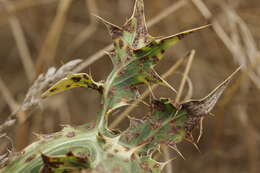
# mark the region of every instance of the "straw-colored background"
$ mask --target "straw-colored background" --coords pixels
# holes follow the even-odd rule
[[[215,117],[209,116],[204,122],[204,133],[199,145],[201,154],[192,145],[184,142],[178,147],[186,159],[185,161],[174,152],[170,150],[170,157],[178,157],[172,164],[172,171],[177,173],[229,173],[233,172],[242,173],[259,173],[260,153],[259,149],[260,141],[260,64],[259,44],[260,38],[260,0],[145,0],[147,21],[152,21],[149,31],[154,36],[168,35],[188,29],[209,23],[213,23],[213,29],[208,29],[190,36],[173,48],[168,51],[163,61],[156,67],[161,75],[165,72],[190,50],[195,48],[196,52],[189,74],[192,84],[192,98],[199,98],[204,97],[239,66],[243,65],[242,72],[238,74],[213,111]],[[37,76],[52,66],[58,67],[67,62],[76,58],[80,58],[88,62],[94,58],[98,60],[81,69],[81,73],[91,71],[96,80],[105,79],[106,75],[112,70],[112,65],[108,57],[95,54],[110,43],[110,38],[104,25],[99,22],[91,13],[96,14],[118,25],[122,24],[130,15],[134,0],[0,0],[0,124],[22,103],[28,89]],[[51,133],[61,129],[61,124],[79,125],[85,122],[94,121],[97,114],[100,109],[100,99],[96,92],[85,89],[76,89],[47,99],[35,110],[30,115],[24,123],[18,123],[4,131],[11,139],[4,137],[0,138],[0,154],[4,153],[6,149],[19,151],[36,139],[34,133]],[[178,89],[187,61],[172,75],[166,79],[171,85]],[[161,96],[175,98],[174,91],[161,87],[153,92],[157,98]],[[131,116],[141,116],[147,114],[140,109],[130,113]],[[117,126],[123,129],[127,127],[128,122],[126,118]],[[183,93],[182,100],[190,88],[186,86]],[[120,115],[116,114],[112,117],[111,121]],[[24,116],[21,112],[18,116]]]

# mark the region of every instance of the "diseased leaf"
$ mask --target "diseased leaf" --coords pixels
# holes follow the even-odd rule
[[[103,102],[104,102],[102,112],[100,116],[101,127],[104,122],[106,125],[109,113],[118,108],[127,105],[138,97],[137,87],[141,84],[151,85],[149,84],[154,83],[165,84],[153,71],[153,68],[162,58],[166,50],[187,35],[208,27],[208,25],[190,30],[171,36],[159,39],[151,37],[148,33],[145,22],[143,2],[142,0],[137,0],[135,4],[134,11],[130,19],[121,27],[116,26],[102,19],[111,34],[114,46],[114,50],[110,53],[110,57],[114,65],[114,69],[108,77],[104,85]]]
[[[158,148],[161,143],[165,144],[179,152],[177,148],[177,144],[182,141],[186,140],[192,143],[198,150],[198,148],[192,134],[193,129],[201,124],[201,119],[212,110],[221,95],[224,91],[231,79],[239,70],[238,69],[222,83],[206,97],[198,101],[190,101],[177,105],[168,99],[153,100],[152,105],[151,115],[145,117],[141,119],[130,118],[130,124],[128,129],[121,135],[120,141],[125,145],[129,147],[145,144],[145,145],[140,152],[148,154],[146,153],[152,152]]]
[[[88,157],[89,156],[78,156],[74,155],[71,151],[64,156],[47,156],[43,154],[41,155],[43,162],[43,168],[41,169],[41,173],[61,173],[74,171],[76,170],[87,169],[91,167],[90,165],[90,161]]]
[[[128,129],[122,134],[121,141],[123,143],[128,147],[133,146],[137,146],[142,144],[146,144],[140,152],[143,153],[150,153],[159,148],[159,144],[165,144],[169,146],[174,146],[185,138],[187,133],[186,128],[186,123],[189,118],[186,110],[182,109],[178,109],[172,104],[171,104],[169,99],[161,99],[159,100],[153,100],[152,105],[151,115],[145,117],[141,120],[132,118],[130,118],[130,125]]]
[[[210,25],[207,25],[203,26],[189,30],[183,32],[170,36],[157,39],[154,38],[151,42],[144,47],[143,47],[139,49],[135,49],[134,52],[138,58],[143,57],[148,57],[152,59],[156,62],[160,60],[163,56],[166,50],[177,43],[177,42],[181,40],[188,35],[206,28],[210,27]]]
[[[102,83],[98,83],[93,80],[88,74],[83,73],[79,73],[73,74],[74,73],[69,73],[66,78],[63,79],[59,81],[50,88],[45,92],[43,93],[41,97],[44,98],[48,97],[55,94],[68,90],[74,88],[82,87],[95,89],[101,93],[102,93],[103,88]]]

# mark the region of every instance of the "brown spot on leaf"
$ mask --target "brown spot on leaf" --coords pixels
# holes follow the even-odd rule
[[[127,158],[123,160],[126,164],[127,163],[129,162],[129,159]]]
[[[122,30],[124,30],[131,33],[131,31],[132,33],[134,28],[132,26],[131,20],[128,21],[124,24],[122,28],[124,29]]]
[[[138,54],[140,54],[144,51],[142,49],[138,49],[133,51],[135,52],[133,53]]]
[[[161,123],[158,121],[153,121],[155,122],[150,122],[151,128],[155,130],[161,127]]]
[[[165,52],[165,50],[163,48],[161,51],[161,54],[164,54]]]
[[[87,129],[92,129],[97,125],[95,123],[91,123],[89,124],[88,124],[84,127]]]
[[[152,167],[156,169],[160,168],[160,164],[156,163],[156,164]]]
[[[149,61],[149,57],[147,56],[145,56],[141,58],[140,61],[142,63],[147,63],[145,62]]]
[[[43,135],[41,136],[45,139],[49,139],[53,137],[55,135],[49,134],[47,135]]]
[[[50,158],[47,156],[43,154],[41,155],[42,159],[42,160],[44,164],[44,165],[40,172],[41,173],[52,173],[52,168],[54,167],[55,168],[58,166],[56,165],[52,165],[50,161]]]
[[[74,156],[74,154],[70,151],[65,155],[68,156]]]
[[[71,131],[72,132],[69,132],[65,135],[69,138],[71,138],[75,136],[75,132]]]
[[[160,43],[163,44],[164,44],[165,40],[161,40]]]
[[[36,156],[36,154],[32,154],[32,155],[27,158],[26,158],[25,162],[29,162],[35,158]]]
[[[113,154],[109,153],[107,155],[108,158],[113,158],[115,156]]]
[[[110,98],[115,96],[115,92],[111,90],[108,92],[108,97],[110,97]]]
[[[121,50],[124,46],[124,44],[123,40],[120,39],[119,42],[119,47]]]
[[[71,80],[73,80],[75,82],[79,82],[81,79],[81,77],[72,77]]]
[[[147,162],[142,162],[144,163],[140,163],[140,167],[144,170],[146,171],[144,172],[149,172],[150,171],[151,173],[149,166]]]
[[[57,90],[57,88],[54,88],[49,91],[52,92],[53,92]]]
[[[126,47],[127,53],[128,56],[132,56],[133,55],[133,51],[132,48],[131,48],[128,46]]]
[[[122,36],[122,30],[121,30],[117,28],[112,28],[111,31],[112,39],[116,39]]]
[[[181,34],[177,35],[178,39],[180,40],[184,38],[186,34]]]
[[[89,78],[87,74],[83,74],[83,78],[88,79]]]
[[[132,162],[133,161],[137,159],[135,154],[132,154],[131,157]]]
[[[137,48],[140,40],[136,38],[133,43],[132,46],[135,48]]]
[[[153,108],[162,112],[165,111],[165,107],[164,103],[161,102],[157,100],[153,100],[152,102]]]
[[[160,59],[156,56],[152,56],[152,59],[155,63],[159,61]]]
[[[77,157],[77,161],[82,164],[90,163],[89,162],[89,161],[88,157]],[[88,167],[89,167],[89,166],[88,165]]]
[[[149,47],[151,47],[155,46],[154,42],[151,42],[149,45]]]

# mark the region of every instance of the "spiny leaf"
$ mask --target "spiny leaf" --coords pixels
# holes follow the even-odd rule
[[[165,144],[171,146],[175,145],[180,142],[185,138],[186,134],[186,122],[188,119],[188,115],[186,111],[181,109],[179,110],[172,105],[174,104],[169,103],[169,99],[162,99],[158,100],[154,100],[152,103],[152,115],[145,117],[141,120],[137,120],[132,118],[130,120],[130,125],[128,129],[122,134],[121,141],[123,143],[127,146],[134,146],[142,144],[146,144],[144,148],[142,149],[141,153],[148,153],[152,152],[157,149],[158,144]]]
[[[165,144],[175,149],[177,149],[175,145],[185,139],[192,143],[195,147],[199,150],[194,139],[192,135],[192,130],[200,124],[202,116],[209,113],[211,111],[221,95],[224,91],[234,74],[238,72],[240,68],[238,68],[234,73],[227,78],[227,79],[205,98],[198,101],[189,101],[177,106],[168,99],[153,100],[152,105],[152,112],[150,116],[145,116],[142,120],[130,118],[130,125],[128,129],[122,134],[120,141],[124,144],[129,147],[138,145],[142,144],[146,144],[141,152],[146,154],[156,149],[159,144]]]
[[[157,64],[164,54],[166,49],[173,45],[185,36],[196,31],[206,28],[207,26],[196,28],[196,29],[186,31],[176,35],[164,38],[159,39],[155,39],[146,46],[139,49],[134,49],[130,44],[129,40],[126,39],[124,34],[120,36],[114,41],[115,47],[115,53],[111,55],[113,62],[121,62],[121,64],[116,64],[113,70],[107,79],[105,85],[103,98],[104,102],[103,112],[100,116],[105,117],[112,111],[122,106],[128,105],[132,100],[136,99],[137,95],[137,86],[141,84],[145,84],[149,85],[152,83],[158,83],[165,84],[153,71],[153,67]],[[117,41],[120,40],[125,40],[121,41],[122,45]]]
[[[146,84],[149,85],[152,83],[163,83],[161,79],[156,76],[151,69],[151,66],[154,64],[148,59],[135,59],[125,64],[118,68],[115,68],[110,75],[106,81],[104,91],[103,99],[104,103],[104,107],[103,109],[105,114],[107,114],[116,109],[122,106],[127,105],[133,100],[137,98],[137,89],[138,85],[142,84]]]
[[[207,25],[203,26],[189,30],[170,36],[158,39],[154,38],[149,35],[145,21],[144,8],[143,0],[136,0],[136,1],[133,13],[130,19],[124,24],[122,28],[111,23],[105,20],[100,17],[98,17],[107,27],[111,35],[113,40],[114,48],[113,52],[110,56],[115,65],[116,64],[123,62],[130,59],[133,51],[138,52],[142,52],[146,57],[146,54],[151,56],[157,57],[157,59],[160,59],[165,51],[167,49],[175,44],[180,40],[191,33],[199,31],[206,28],[211,25]],[[153,53],[152,52],[156,49],[160,49]]]
[[[83,73],[79,73],[73,74],[74,73],[69,73],[66,78],[63,79],[59,81],[50,88],[45,92],[42,94],[42,98],[45,98],[58,93],[74,88],[80,87],[91,88],[96,90],[102,93],[103,87],[101,83],[98,83],[93,80],[92,77],[87,74]]]

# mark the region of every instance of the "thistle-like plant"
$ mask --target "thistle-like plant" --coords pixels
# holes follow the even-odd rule
[[[165,144],[177,151],[177,144],[186,139],[195,145],[195,142],[192,136],[192,130],[199,125],[202,119],[210,113],[217,101],[230,81],[231,76],[222,83],[205,98],[198,100],[193,100],[177,103],[169,98],[153,99],[150,104],[150,114],[144,116],[140,119],[130,118],[130,124],[127,130],[120,132],[110,129],[108,125],[108,117],[116,110],[129,105],[139,97],[138,87],[143,84],[149,86],[152,84],[159,84],[169,86],[155,71],[154,67],[162,58],[166,50],[188,35],[192,33],[208,27],[204,26],[176,34],[171,36],[160,38],[156,38],[149,35],[145,21],[143,0],[136,0],[133,13],[129,20],[121,27],[112,24],[100,18],[107,27],[112,37],[114,48],[109,54],[114,66],[112,71],[104,82],[95,82],[90,74],[80,73],[71,73],[48,89],[42,96],[44,98],[69,89],[80,87],[90,88],[96,90],[102,96],[101,105],[101,110],[95,123],[87,123],[77,127],[66,126],[61,132],[47,135],[39,135],[39,140],[26,148],[18,154],[11,155],[6,163],[1,166],[0,173],[35,173],[39,172],[46,173],[57,173],[70,172],[78,170],[83,170],[90,173],[160,173],[167,162],[163,163],[156,161],[153,157],[153,153],[160,149],[160,145]]]

